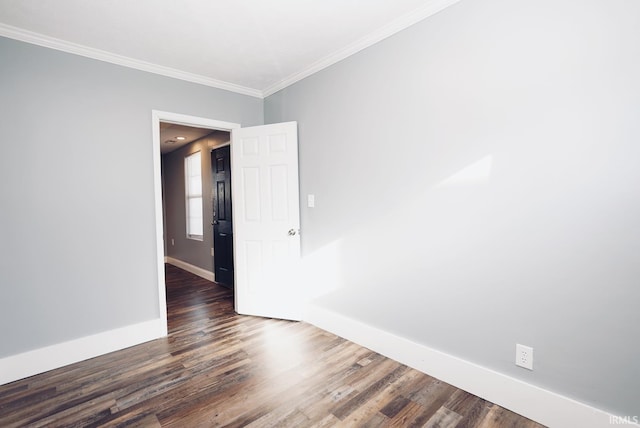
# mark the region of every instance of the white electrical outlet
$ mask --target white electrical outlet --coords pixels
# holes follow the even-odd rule
[[[171,245],[174,246],[175,244],[173,237],[171,240]]]
[[[516,344],[516,362],[515,360],[516,365],[525,368],[529,370],[533,370],[533,348],[520,344]]]
[[[211,248],[211,256],[214,256],[214,248]]]
[[[315,206],[315,195],[313,194],[308,194],[307,197],[307,206],[310,208],[314,208]]]

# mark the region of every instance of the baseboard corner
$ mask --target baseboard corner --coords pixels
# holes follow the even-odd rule
[[[336,312],[324,307],[312,303],[307,306],[305,321],[316,326],[367,348],[503,407],[551,428],[560,427],[599,428],[617,423],[620,418],[606,412],[564,396],[434,349]],[[632,422],[623,426],[640,427]]]
[[[172,257],[166,256],[165,259],[165,263],[167,263],[182,269],[186,271],[196,275],[202,278],[210,281],[215,282],[215,276],[213,272],[207,270],[183,261]]]

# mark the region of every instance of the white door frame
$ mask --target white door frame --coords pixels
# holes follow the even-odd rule
[[[162,201],[161,153],[160,144],[160,121],[176,124],[231,132],[233,129],[240,128],[240,124],[193,116],[156,110],[152,110],[153,176],[155,211],[156,241],[156,250],[158,285],[158,304],[160,317],[164,327],[163,336],[168,335],[166,296],[164,266],[164,225]]]

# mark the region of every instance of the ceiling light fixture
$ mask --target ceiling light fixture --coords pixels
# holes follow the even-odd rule
[[[174,138],[178,139],[177,140],[181,141],[186,140],[186,137],[182,136],[178,136]]]

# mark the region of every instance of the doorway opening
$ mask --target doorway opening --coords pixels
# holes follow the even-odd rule
[[[177,145],[179,141],[186,141],[186,135],[173,135],[177,131],[188,131],[184,127],[198,129],[205,134],[201,136],[212,135],[212,141],[218,141],[220,146],[225,145],[223,140],[227,135],[226,146],[228,144],[230,132],[234,129],[240,128],[239,124],[174,113],[153,110],[152,115],[153,149],[153,171],[155,210],[156,249],[158,284],[158,304],[160,316],[163,320],[163,326],[167,327],[167,309],[164,266],[168,247],[175,247],[177,232],[175,237],[167,236],[165,221],[168,216],[166,209],[181,210],[183,218],[186,201],[176,206],[169,207],[163,200],[163,180],[167,177],[163,177],[163,165],[162,152],[163,145]],[[201,245],[190,246],[197,250],[199,246],[201,251],[208,242],[209,248],[213,248],[212,242],[213,236],[212,232],[213,215],[207,217],[204,213],[212,209],[211,197],[213,193],[209,191],[208,193],[202,192],[202,200],[203,208],[209,205],[209,210],[203,210],[202,220],[203,226]],[[198,244],[198,237],[187,238],[186,225],[180,234],[180,239],[193,239],[193,243]],[[202,158],[210,159],[210,152],[212,148],[207,144],[202,152]],[[207,276],[207,269],[201,268],[194,273]],[[186,262],[183,266],[198,268],[199,266]],[[208,272],[209,279],[214,280],[211,268]],[[211,180],[202,188],[212,188]],[[211,260],[212,252],[206,250],[206,256]],[[210,237],[205,243],[204,237],[208,232]],[[163,136],[166,141],[174,140],[174,142],[163,143]],[[185,184],[180,184],[183,192]],[[181,140],[176,137],[185,137],[185,140]],[[185,176],[180,181],[184,183]],[[204,148],[201,144],[200,151]]]

